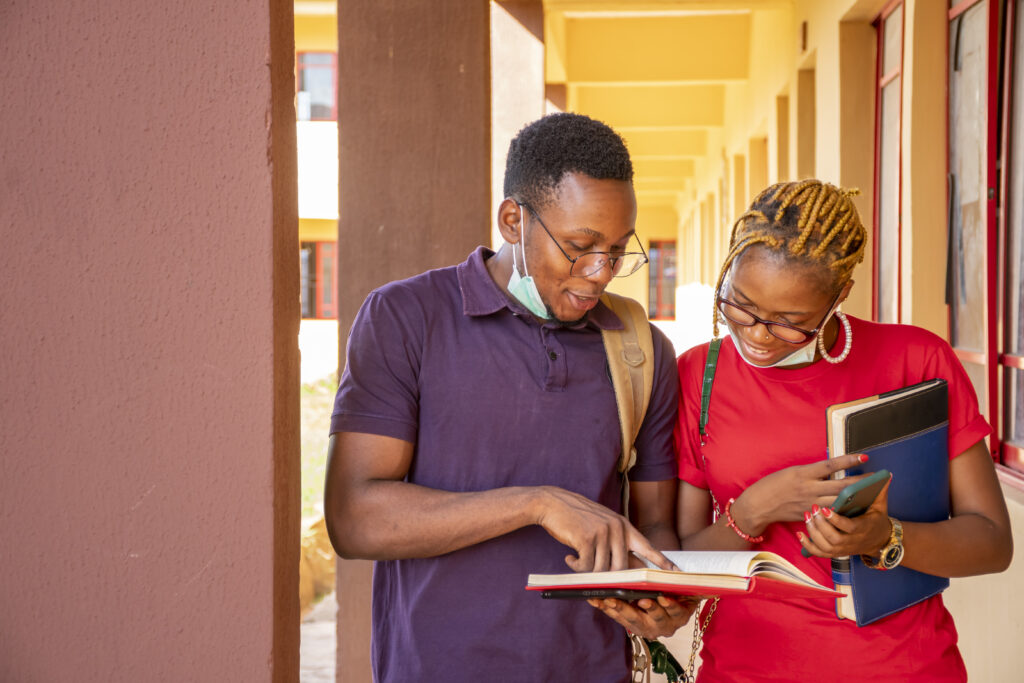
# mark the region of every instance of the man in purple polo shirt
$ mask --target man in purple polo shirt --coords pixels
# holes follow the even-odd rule
[[[332,543],[341,557],[374,559],[372,661],[376,681],[628,681],[628,641],[625,629],[581,601],[546,601],[524,590],[527,574],[626,568],[631,551],[670,567],[658,550],[679,547],[674,525],[676,482],[672,439],[678,396],[673,347],[654,327],[655,380],[650,407],[636,442],[639,459],[629,475],[634,526],[621,515],[621,483],[616,467],[621,448],[617,410],[600,330],[622,328],[619,319],[597,299],[614,276],[629,276],[647,260],[635,236],[636,206],[629,155],[619,136],[603,124],[577,114],[555,114],[524,127],[510,146],[498,223],[505,242],[497,254],[480,247],[461,264],[385,285],[369,295],[353,324],[331,426],[325,506]],[[617,605],[625,624],[632,615],[669,633],[686,621],[690,609],[664,599]]]

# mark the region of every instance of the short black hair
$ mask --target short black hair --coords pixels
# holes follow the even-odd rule
[[[537,209],[553,201],[556,188],[567,173],[583,173],[595,179],[610,179],[631,182],[634,174],[628,151],[621,137],[606,124],[581,114],[571,113],[555,113],[534,121],[522,129],[511,142],[507,157],[504,181],[504,195]]]

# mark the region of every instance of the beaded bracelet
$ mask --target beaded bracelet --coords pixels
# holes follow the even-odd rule
[[[733,529],[737,535],[749,543],[755,544],[760,543],[764,540],[764,535],[752,536],[739,529],[734,520],[731,514],[731,505],[735,502],[735,498],[730,498],[726,504],[724,509],[724,513],[727,520],[727,526]]]

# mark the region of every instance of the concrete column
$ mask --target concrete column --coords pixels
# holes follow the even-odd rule
[[[339,215],[339,330],[345,339],[354,317],[369,291],[389,281],[462,261],[475,246],[490,242],[491,216],[490,11],[488,3],[444,0],[428,3],[383,3],[372,0],[339,3]],[[371,563],[360,561],[338,561],[338,680],[363,683],[369,679]]]
[[[796,100],[797,109],[796,118],[796,163],[797,179],[803,179],[816,177],[816,96],[815,68],[808,68],[797,71]]]
[[[497,246],[502,242],[496,223],[497,208],[504,198],[503,182],[508,146],[517,132],[528,123],[545,114],[543,18],[543,6],[541,0],[518,0],[491,3],[491,75],[491,177],[492,181],[491,232],[491,244]]]
[[[945,8],[916,0],[908,0],[904,6],[903,108],[902,115],[902,201],[902,321],[923,327],[945,338],[948,333],[948,309],[944,299],[946,270],[947,224],[947,170],[948,136],[945,113],[947,106],[947,71],[937,66],[937,46],[943,46],[948,39],[949,24]]]
[[[299,420],[297,331],[299,318],[292,16],[291,0],[140,5],[130,0],[69,0],[60,3],[8,2],[2,11],[0,126],[0,349],[0,488],[0,680],[24,683],[60,681],[298,681]]]
[[[861,194],[852,198],[869,236],[863,261],[853,274],[856,283],[842,309],[846,312],[867,319],[871,318],[874,284],[872,280],[873,245],[873,224],[875,131],[874,104],[876,86],[875,65],[877,48],[875,28],[867,21],[851,21],[839,23],[839,137],[839,185],[848,188],[858,188]]]

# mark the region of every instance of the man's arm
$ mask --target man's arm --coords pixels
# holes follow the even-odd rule
[[[508,487],[478,492],[457,493],[428,488],[404,481],[413,457],[413,444],[399,439],[363,433],[343,432],[330,436],[325,487],[325,512],[329,535],[338,554],[345,558],[392,559],[436,556],[470,546],[533,524],[540,524],[551,536],[577,553],[566,555],[566,562],[575,572],[626,568],[631,550],[663,566],[671,566],[646,538],[623,517],[581,495],[554,486]]]
[[[673,479],[649,482],[630,482],[630,519],[634,520],[639,531],[645,535],[655,548],[662,550],[672,550],[681,548],[675,527],[677,496],[677,482]]]

